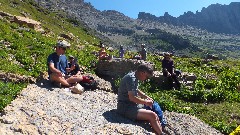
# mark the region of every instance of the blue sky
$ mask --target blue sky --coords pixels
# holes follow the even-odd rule
[[[218,3],[224,5],[224,4],[228,5],[232,2],[240,2],[240,0],[84,0],[85,2],[89,2],[97,9],[101,11],[106,10],[115,10],[120,12],[127,16],[131,17],[136,19],[138,15],[139,12],[143,12],[150,13],[158,17],[163,16],[165,12],[167,12],[171,15],[175,17],[179,17],[178,16],[183,14],[184,12],[191,11],[195,14],[198,9],[199,13],[203,7],[208,7],[209,5]]]

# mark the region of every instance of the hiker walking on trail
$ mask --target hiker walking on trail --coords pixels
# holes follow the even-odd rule
[[[157,134],[162,134],[162,129],[160,121],[158,115],[154,112],[150,110],[144,108],[143,104],[144,105],[151,108],[154,102],[153,99],[146,95],[145,94],[145,93],[138,89],[138,83],[139,81],[143,81],[149,78],[153,75],[153,68],[151,65],[147,64],[140,64],[135,72],[131,72],[126,75],[122,78],[118,92],[118,96],[117,111],[119,114],[132,120],[147,120],[151,125]]]
[[[54,83],[58,83],[61,85],[59,86],[71,87],[73,83],[74,84],[83,80],[82,76],[75,76],[77,75],[69,76],[67,75],[72,69],[68,67],[68,61],[66,55],[65,57],[65,53],[66,49],[70,47],[70,44],[66,41],[65,40],[57,42],[55,49],[55,52],[49,55],[47,59],[47,64],[48,70],[49,80]]]

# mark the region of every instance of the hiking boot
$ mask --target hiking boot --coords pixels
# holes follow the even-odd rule
[[[161,125],[163,128],[168,125],[168,124],[165,118],[163,117],[161,121]]]

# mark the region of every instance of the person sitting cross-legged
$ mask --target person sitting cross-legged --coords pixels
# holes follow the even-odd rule
[[[68,67],[68,61],[66,55],[65,57],[65,52],[68,47],[70,47],[70,44],[66,41],[62,40],[64,41],[61,41],[57,42],[55,49],[55,52],[49,55],[47,59],[47,63],[49,79],[52,82],[60,84],[60,86],[69,87],[70,87],[78,82],[82,81],[83,79],[84,78],[80,75],[74,75],[70,76],[66,75],[71,71],[71,68]]]

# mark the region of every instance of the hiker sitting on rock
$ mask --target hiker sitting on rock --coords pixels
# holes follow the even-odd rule
[[[174,63],[173,59],[171,59],[170,55],[167,51],[165,54],[164,52],[164,59],[162,61],[162,68],[163,74],[166,78],[167,76],[169,87],[170,89],[174,88],[173,81],[175,81],[177,89],[180,89],[181,85],[178,79],[177,78],[178,75],[182,73],[178,70],[178,72],[176,72],[174,67]]]
[[[138,88],[138,82],[141,81],[147,80],[149,78],[153,75],[153,68],[151,65],[147,64],[141,64],[141,66],[140,64],[135,72],[131,72],[126,75],[122,78],[118,92],[118,96],[117,111],[119,114],[132,120],[145,120],[149,122],[157,134],[162,134],[162,127],[158,116],[155,112],[144,107],[143,105],[141,106],[139,105],[143,104],[147,107],[153,108],[152,107],[155,101],[140,90]]]
[[[99,52],[99,60],[109,60],[112,58],[106,53],[105,46],[103,43],[101,46],[101,50]]]
[[[79,75],[68,76],[67,74],[71,71],[71,68],[68,67],[68,61],[66,55],[65,57],[65,52],[68,47],[70,47],[70,44],[66,41],[62,40],[64,41],[61,41],[57,42],[55,49],[55,52],[49,55],[47,59],[48,72],[49,78],[50,81],[60,85],[57,86],[62,86],[69,87],[73,85],[71,84],[74,84],[83,80],[83,77]]]

